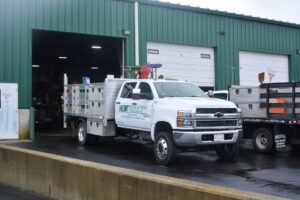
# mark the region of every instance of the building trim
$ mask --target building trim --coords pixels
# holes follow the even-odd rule
[[[182,10],[190,11],[199,13],[212,15],[224,17],[234,18],[238,19],[251,21],[265,23],[269,24],[282,26],[300,29],[300,25],[299,24],[281,21],[274,20],[270,19],[257,17],[244,15],[242,14],[231,13],[223,11],[214,10],[197,7],[187,6],[179,4],[174,4],[166,2],[153,1],[147,0],[124,0],[127,1],[136,1],[142,4],[157,6]]]

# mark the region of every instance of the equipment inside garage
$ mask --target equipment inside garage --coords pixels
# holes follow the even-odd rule
[[[82,83],[84,77],[88,77],[91,82],[103,82],[107,74],[112,74],[116,77],[120,77],[121,73],[121,66],[123,62],[123,55],[122,48],[123,42],[121,38],[117,38],[80,34],[49,31],[33,30],[32,37],[32,105],[35,109],[35,127],[37,133],[62,130],[62,101],[61,97],[63,92],[63,77],[64,73],[68,74],[70,83]]]

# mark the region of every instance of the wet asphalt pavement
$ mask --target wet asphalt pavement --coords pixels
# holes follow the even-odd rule
[[[141,171],[200,182],[228,187],[294,199],[300,199],[300,152],[290,151],[290,152],[270,154],[260,154],[253,151],[252,146],[248,141],[242,145],[239,156],[233,161],[223,161],[219,159],[215,152],[211,151],[207,152],[196,152],[179,154],[175,163],[170,166],[157,166],[151,145],[144,145],[131,142],[117,141],[99,141],[96,145],[85,147],[78,146],[73,138],[69,137],[57,137],[55,138],[41,138],[29,143],[12,144],[15,146],[23,147],[44,152],[95,162]]]
[[[35,194],[30,193],[19,189],[15,188],[0,184],[0,200],[46,200],[49,198],[39,196]]]

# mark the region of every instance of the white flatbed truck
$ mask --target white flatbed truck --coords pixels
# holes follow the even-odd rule
[[[154,144],[154,152],[156,159],[159,164],[167,164],[175,160],[177,152],[181,152],[193,150],[214,149],[221,158],[230,159],[234,157],[238,151],[239,141],[242,135],[241,115],[235,104],[222,100],[208,98],[203,91],[193,84],[188,82],[169,80],[131,79],[121,79],[108,76],[104,83],[78,84],[67,84],[67,77],[65,77],[63,111],[64,109],[64,123],[65,127],[73,123],[74,133],[80,145],[87,145],[94,142],[99,137],[127,137],[131,139],[147,141]]]

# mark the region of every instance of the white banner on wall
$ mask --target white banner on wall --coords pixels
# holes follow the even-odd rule
[[[18,85],[13,83],[0,83],[0,139],[18,139],[19,126],[18,119]]]

